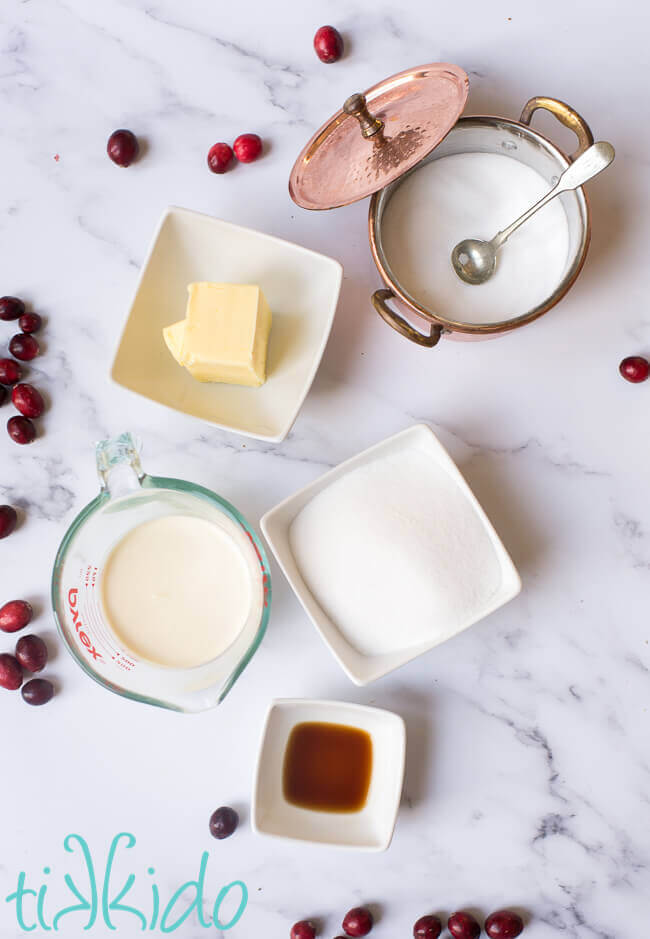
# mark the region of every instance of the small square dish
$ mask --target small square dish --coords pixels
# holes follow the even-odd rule
[[[509,555],[461,473],[427,425],[414,425],[334,468],[266,513],[261,521],[262,531],[299,601],[342,668],[357,685],[366,684],[403,665],[489,615],[518,594],[522,583]]]
[[[159,403],[227,430],[277,443],[286,437],[313,382],[332,326],[342,279],[342,267],[337,261],[281,239],[182,208],[171,207],[163,214],[145,261],[110,373],[115,383]],[[267,380],[259,389],[231,384],[199,382],[175,362],[164,342],[162,329],[183,318],[187,299],[187,284],[199,281],[260,285],[274,316],[268,346]]]
[[[266,717],[255,776],[252,812],[252,827],[256,833],[273,837],[375,852],[386,850],[391,842],[401,798],[405,765],[406,731],[402,718],[386,710],[342,702],[294,699],[281,699],[273,701]],[[369,787],[365,803],[358,812],[320,811],[298,807],[285,799],[283,778],[285,754],[291,733],[297,725],[310,722],[341,725],[366,731],[372,742],[372,764]]]

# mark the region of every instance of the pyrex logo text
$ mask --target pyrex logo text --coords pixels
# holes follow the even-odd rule
[[[69,590],[68,597],[69,608],[75,627],[77,633],[81,642],[87,649],[91,657],[95,660],[101,660],[102,656],[96,649],[92,642],[82,627],[83,626],[78,608],[78,588],[73,588]]]

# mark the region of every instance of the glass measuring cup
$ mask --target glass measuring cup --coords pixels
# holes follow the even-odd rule
[[[177,711],[194,712],[209,709],[222,701],[250,660],[264,636],[270,612],[271,586],[268,562],[261,541],[235,508],[210,490],[182,480],[150,476],[142,470],[136,444],[130,433],[97,443],[96,458],[101,484],[100,494],[83,509],[70,526],[58,550],[53,569],[51,597],[57,626],[67,647],[84,671],[102,686],[128,698]],[[253,593],[247,621],[230,646],[212,661],[192,668],[168,668],[140,658],[122,644],[108,624],[101,602],[101,582],[103,567],[114,546],[133,528],[151,520],[175,514],[198,517],[219,525],[235,541],[248,568]]]

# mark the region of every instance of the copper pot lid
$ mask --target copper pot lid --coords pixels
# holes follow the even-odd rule
[[[385,187],[417,164],[436,147],[458,120],[467,100],[469,80],[464,70],[454,64],[434,63],[403,71],[371,87],[363,94],[352,95],[335,115],[317,131],[300,154],[291,172],[289,189],[292,199],[303,208],[315,210],[335,208],[358,201]]]

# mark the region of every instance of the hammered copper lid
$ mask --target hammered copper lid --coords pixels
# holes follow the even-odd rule
[[[289,185],[290,196],[301,207],[317,210],[339,207],[362,199],[383,188],[413,167],[435,148],[454,125],[463,111],[468,93],[469,82],[467,74],[456,65],[434,62],[399,73],[373,86],[362,95],[352,95],[338,112],[314,135],[301,153],[292,170]]]

